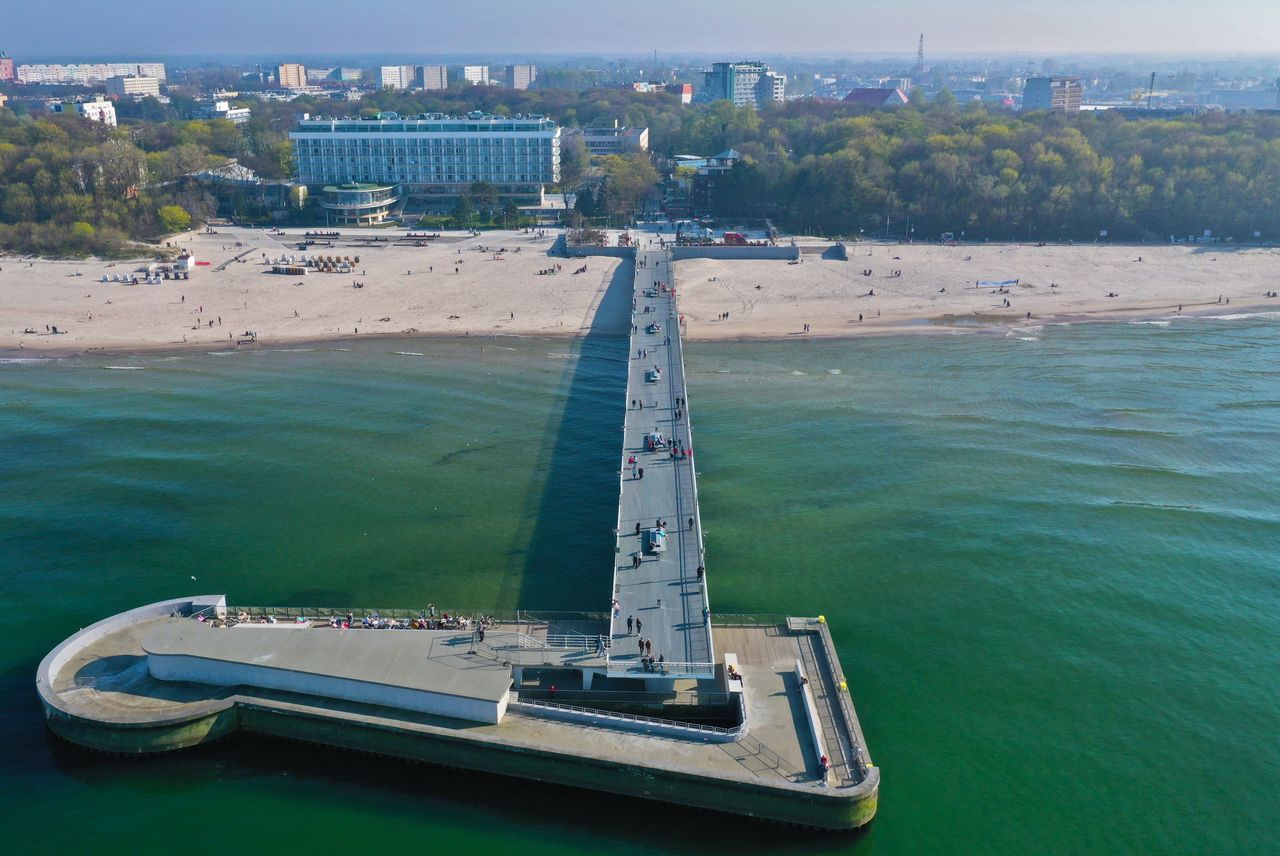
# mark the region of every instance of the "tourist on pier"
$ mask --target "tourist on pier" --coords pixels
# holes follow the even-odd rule
[[[627,634],[631,635],[634,622],[634,616],[628,616],[626,624],[627,624]]]
[[[705,573],[705,566],[699,565],[696,571],[697,580],[701,581]]]
[[[638,639],[638,647],[640,655],[643,656],[645,651],[645,643],[643,639]]]
[[[642,630],[642,620],[637,616],[635,623],[635,629],[637,634],[640,634]]]

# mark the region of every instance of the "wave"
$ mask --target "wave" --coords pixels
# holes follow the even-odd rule
[[[1264,312],[1240,313],[1220,315],[1207,315],[1199,317],[1208,320],[1242,320],[1262,318],[1280,318],[1280,311],[1262,311]]]
[[[1191,505],[1157,503],[1138,501],[1112,500],[1111,505],[1118,506],[1160,509],[1167,510],[1199,511],[1203,510],[1201,506]]]
[[[829,369],[825,372],[830,375],[841,375],[843,370],[838,369]]]
[[[27,358],[23,357],[21,358],[0,358],[0,364],[30,364],[50,362],[56,362],[59,358],[39,357]]]
[[[1216,406],[1222,409],[1241,409],[1264,408],[1280,408],[1280,401],[1274,400],[1247,400],[1236,402],[1222,402]]]
[[[411,356],[425,357],[427,354],[420,352],[398,351],[393,352],[398,355]]]
[[[134,366],[112,365],[103,366],[104,369],[111,370],[133,371],[136,370],[144,370],[145,366]]]
[[[797,370],[793,370],[790,375],[797,376],[806,376],[807,372]]]
[[[1172,322],[1168,320],[1139,320],[1126,322],[1132,325],[1147,326],[1169,327]]]

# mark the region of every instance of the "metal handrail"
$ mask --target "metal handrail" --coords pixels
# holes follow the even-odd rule
[[[651,672],[645,672],[642,662],[635,660],[628,660],[610,659],[607,665],[607,674],[635,673],[656,674],[699,675],[714,676],[716,671],[716,664],[712,663],[684,662],[675,661],[653,662]]]
[[[555,702],[524,698],[518,695],[513,701],[522,704],[576,713],[599,718],[617,720],[717,735],[736,736],[743,732],[745,722],[732,727],[713,726],[634,714],[620,713]]]

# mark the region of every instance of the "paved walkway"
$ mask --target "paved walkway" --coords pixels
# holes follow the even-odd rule
[[[651,643],[648,653],[656,660],[661,655],[667,674],[711,677],[713,656],[705,581],[697,573],[704,560],[680,332],[670,257],[666,251],[639,250],[635,262],[634,302],[621,468],[610,670],[643,673],[639,639]],[[652,535],[660,519],[665,523],[665,551],[652,551]],[[627,617],[639,620],[641,628],[628,634]],[[663,443],[652,449],[645,438],[659,434]]]

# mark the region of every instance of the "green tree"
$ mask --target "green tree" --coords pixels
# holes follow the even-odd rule
[[[461,194],[458,198],[452,211],[452,218],[456,226],[459,228],[469,227],[475,210],[474,206],[470,198],[467,194]]]
[[[159,208],[158,213],[160,229],[164,234],[171,234],[183,232],[190,228],[191,222],[191,216],[183,207],[176,205],[166,205]]]

